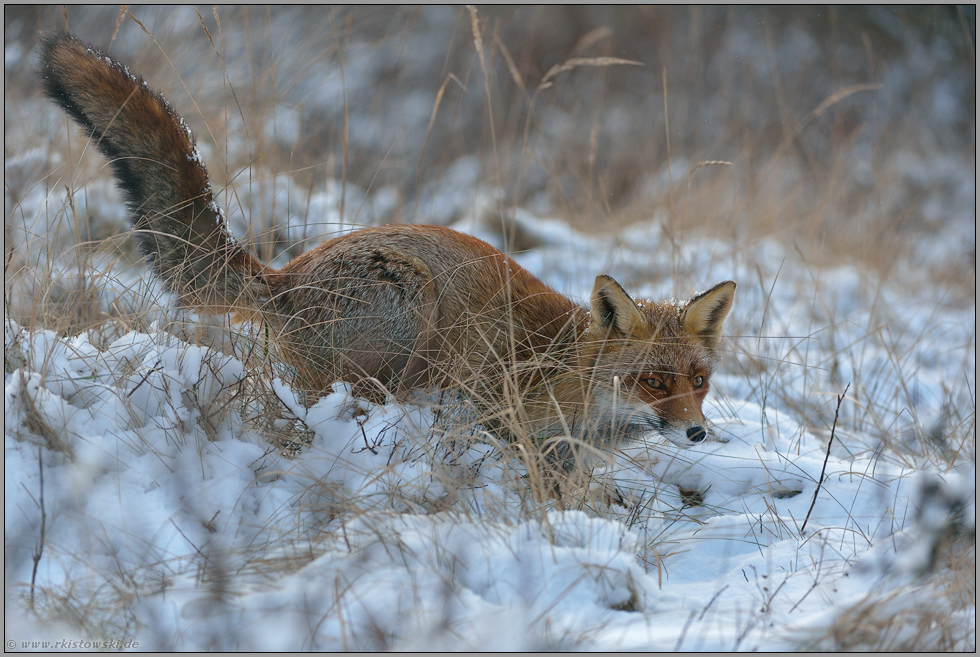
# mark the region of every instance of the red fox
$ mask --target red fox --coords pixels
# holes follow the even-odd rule
[[[123,191],[141,249],[154,271],[185,306],[209,313],[233,313],[263,324],[274,337],[278,355],[296,372],[296,385],[317,397],[339,381],[399,394],[418,388],[454,386],[480,406],[515,420],[533,437],[570,436],[608,445],[652,433],[683,446],[708,437],[702,406],[716,362],[724,322],[733,305],[736,283],[725,281],[683,303],[634,300],[606,274],[597,276],[588,309],[551,289],[497,249],[473,237],[440,226],[388,225],[355,231],[302,254],[277,271],[265,266],[230,236],[191,132],[165,99],[113,59],[66,33],[44,37],[40,50],[40,74],[46,94],[77,121],[108,160]]]

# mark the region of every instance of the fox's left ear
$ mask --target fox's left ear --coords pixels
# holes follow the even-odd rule
[[[732,281],[726,281],[691,299],[686,305],[680,316],[680,320],[682,327],[687,334],[698,337],[707,348],[715,349],[720,341],[723,324],[733,305],[736,288],[736,283]]]

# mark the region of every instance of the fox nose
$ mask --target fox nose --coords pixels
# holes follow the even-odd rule
[[[697,443],[703,441],[706,437],[706,432],[701,426],[694,425],[689,428],[686,433],[688,439],[692,442]]]

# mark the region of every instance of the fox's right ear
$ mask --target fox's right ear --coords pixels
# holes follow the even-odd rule
[[[607,275],[602,274],[596,278],[591,298],[591,332],[596,333],[603,331],[616,330],[624,337],[629,336],[633,329],[644,324],[644,319],[635,303],[618,283]]]
[[[687,304],[682,312],[680,319],[682,327],[687,334],[697,337],[708,349],[715,349],[720,341],[723,324],[732,307],[737,285],[732,281],[726,281],[691,299]]]

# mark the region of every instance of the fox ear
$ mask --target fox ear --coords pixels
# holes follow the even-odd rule
[[[603,274],[596,277],[591,299],[592,332],[614,329],[624,337],[629,335],[635,327],[641,326],[644,321],[643,317],[635,303],[618,283],[610,277]]]
[[[715,349],[720,341],[723,324],[733,305],[736,288],[736,283],[732,281],[726,281],[715,286],[691,299],[686,305],[680,316],[680,322],[685,333],[697,337],[708,349]]]

